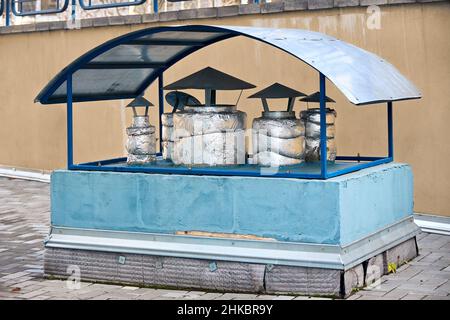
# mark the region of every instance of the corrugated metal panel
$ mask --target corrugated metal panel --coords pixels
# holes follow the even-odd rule
[[[421,98],[421,95],[417,88],[394,67],[383,59],[369,52],[321,33],[297,29],[282,29],[222,26],[177,26],[175,27],[159,27],[140,30],[109,41],[83,55],[58,74],[37,96],[36,101],[46,104],[65,102],[65,81],[68,75],[80,69],[111,70],[120,70],[128,68],[143,69],[150,73],[145,77],[137,77],[129,83],[130,79],[125,77],[111,83],[110,79],[100,80],[90,84],[90,90],[78,90],[83,79],[73,78],[74,89],[73,94],[74,101],[91,101],[127,98],[141,94],[153,81],[169,67],[190,54],[213,43],[237,36],[243,36],[264,42],[280,49],[296,57],[322,73],[354,104],[363,104]],[[125,91],[122,82],[127,82]]]

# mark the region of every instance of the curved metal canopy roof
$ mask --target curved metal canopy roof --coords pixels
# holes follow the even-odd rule
[[[291,54],[325,75],[354,105],[421,98],[421,94],[415,86],[401,74],[395,67],[376,55],[347,43],[321,33],[297,29],[282,29],[249,27],[189,25],[190,26],[157,27],[144,29],[129,33],[109,41],[82,55],[56,75],[39,94],[35,99],[43,104],[63,103],[67,101],[67,93],[66,78],[72,73],[73,93],[73,102],[134,98],[139,95],[161,74],[168,68],[190,54],[213,43],[238,36],[242,36],[261,41]],[[268,63],[271,57],[266,57]]]

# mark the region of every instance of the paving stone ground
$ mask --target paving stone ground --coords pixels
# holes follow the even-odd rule
[[[67,285],[66,281],[43,279],[43,256],[44,252],[43,241],[49,230],[50,205],[49,200],[49,187],[47,183],[4,178],[0,177],[0,299],[93,299],[97,300],[118,299],[211,299],[230,300],[253,299],[286,299],[291,300],[320,299],[315,297],[264,295],[233,293],[214,293],[199,291],[167,290],[82,282],[77,290]],[[399,268],[396,273],[382,277],[380,283],[374,287],[358,291],[347,299],[352,300],[364,300],[371,299],[382,300],[437,299],[450,300],[450,236],[422,233],[418,237],[420,256]]]

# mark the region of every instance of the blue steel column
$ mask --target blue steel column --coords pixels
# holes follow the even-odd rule
[[[158,0],[153,0],[153,7],[154,13],[158,13],[159,9],[159,7]]]
[[[10,1],[12,0],[5,0],[5,25],[8,26],[10,25]]]
[[[71,7],[71,18],[72,22],[74,22],[76,18],[76,0],[72,0]]]
[[[158,88],[159,108],[159,138],[160,152],[162,152],[162,124],[161,119],[162,115],[164,112],[164,98],[163,93],[164,95],[163,88],[163,75],[161,72],[161,74],[158,78]]]
[[[388,157],[391,158],[392,161],[394,157],[394,151],[393,132],[393,120],[392,107],[392,103],[390,100],[387,104],[387,111],[388,131]]]
[[[70,170],[73,165],[73,112],[72,108],[73,104],[72,79],[72,74],[69,74],[67,78],[66,85],[67,83],[67,160],[68,170],[69,168]]]
[[[320,151],[321,173],[321,178],[326,180],[327,174],[327,138],[326,117],[326,84],[325,80],[326,80],[325,76],[320,72]]]

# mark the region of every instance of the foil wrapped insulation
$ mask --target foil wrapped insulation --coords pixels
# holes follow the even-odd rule
[[[265,166],[274,166],[291,165],[301,163],[303,160],[305,148],[304,126],[302,120],[295,118],[294,112],[286,112],[271,111],[263,113],[262,117],[254,119],[252,125],[253,163]]]
[[[305,160],[310,162],[315,161],[320,161],[320,109],[317,108],[305,110],[300,112],[300,117],[305,126]],[[327,161],[335,161],[337,152],[335,140],[335,126],[336,110],[327,108],[326,113],[326,124],[327,146]]]
[[[234,106],[219,106],[213,107],[206,107],[202,106],[190,107],[185,107],[184,111],[182,111],[175,113],[174,120],[175,138],[180,138],[219,132],[245,130],[246,126],[246,113],[236,110]]]
[[[134,116],[132,126],[127,128],[126,130],[128,138],[126,145],[126,149],[128,153],[127,160],[127,164],[144,164],[155,160],[156,146],[155,127],[150,125],[148,116]]]
[[[306,137],[305,142],[305,161],[309,162],[320,161],[320,138],[310,138]],[[327,138],[327,161],[335,161],[337,152],[336,144],[334,138]]]
[[[174,148],[172,161],[176,164],[213,166],[222,165],[236,165],[245,163],[245,143],[246,113],[239,111],[233,106],[216,105],[209,107],[201,106],[187,107],[182,111],[176,112],[173,117],[173,128]]]
[[[253,156],[253,164],[257,164],[263,166],[270,166],[275,167],[279,166],[294,165],[302,162],[302,160],[294,158],[284,156],[277,153],[276,152],[264,151],[265,152],[260,152]]]
[[[140,165],[148,163],[155,161],[155,156],[153,155],[148,155],[132,154],[128,154],[127,159],[127,164],[132,165]]]
[[[173,113],[165,113],[161,115],[162,131],[162,155],[163,159],[169,160],[173,158],[174,143],[173,142]]]
[[[303,124],[299,119],[293,118],[287,118],[275,119],[269,118],[261,117],[253,120],[252,127],[253,131],[262,132],[266,132],[266,136],[275,137],[283,139],[288,139],[293,138],[300,137],[304,136],[305,132]]]
[[[174,146],[174,142],[172,141],[163,141],[162,144],[163,149],[162,150],[162,155],[163,159],[169,160],[173,159]]]

